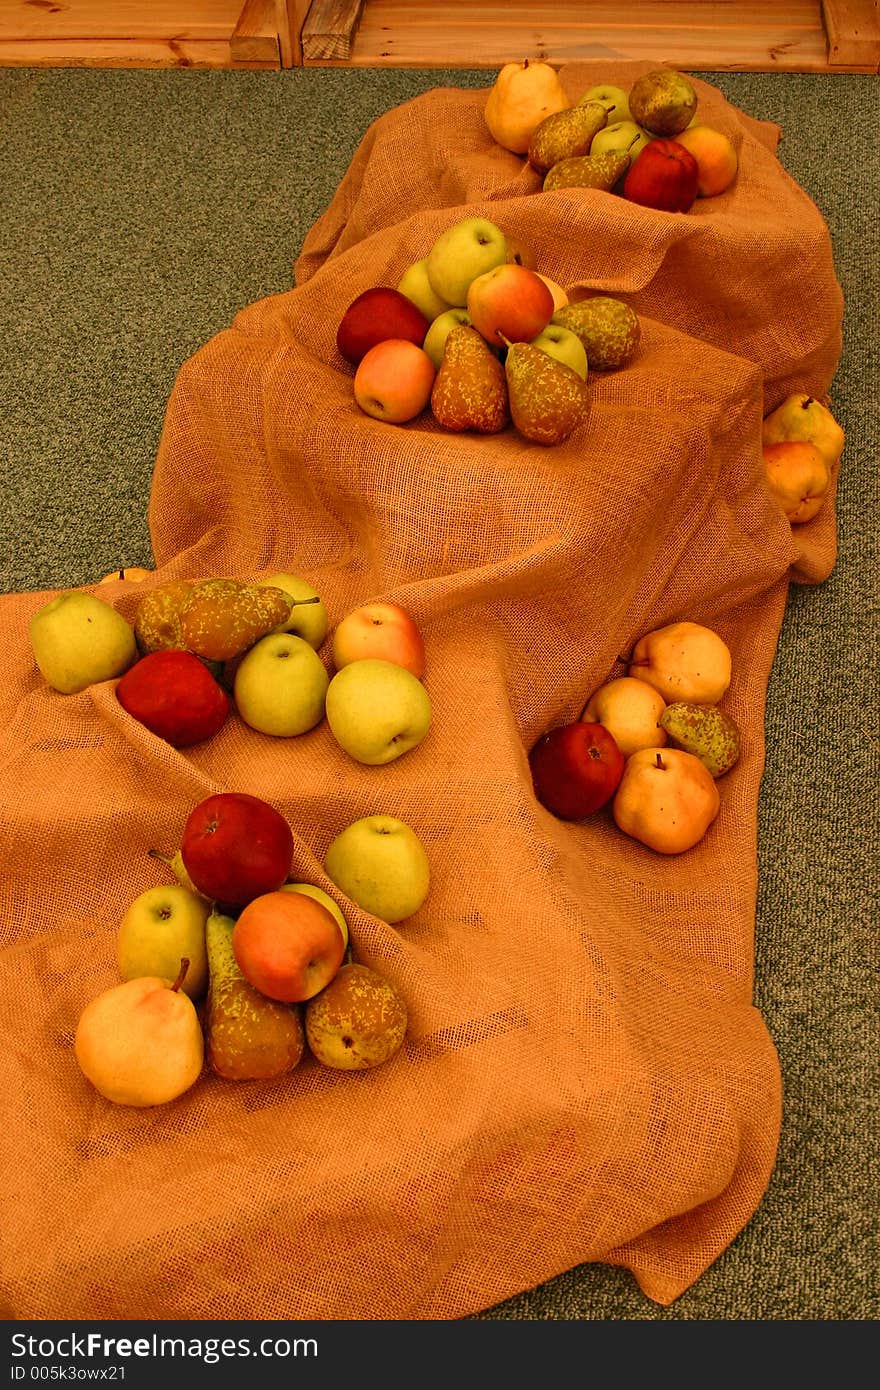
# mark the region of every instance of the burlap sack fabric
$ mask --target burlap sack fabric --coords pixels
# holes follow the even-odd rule
[[[757,820],[766,687],[790,579],[822,580],[835,563],[834,498],[813,522],[792,531],[761,481],[760,418],[791,390],[828,393],[840,351],[842,308],[826,225],[774,155],[779,131],[736,110],[708,83],[695,79],[702,118],[732,134],[741,170],[730,192],[672,216],[596,192],[540,193],[540,178],[492,142],[481,118],[486,91],[434,90],[387,113],[368,130],[332,203],[305,240],[293,290],[250,306],[183,367],[170,400],[149,503],[157,577],[300,573],[315,583],[334,622],[361,600],[388,596],[412,611],[425,636],[434,725],[421,746],[384,768],[364,768],[337,748],[325,724],[289,741],[257,735],[233,717],[210,742],[177,753],[123,713],[110,681],[72,697],[50,692],[34,667],[26,624],[47,593],[2,599],[3,925],[0,1080],[5,1101],[0,1296],[15,1317],[450,1319],[481,1310],[585,1261],[628,1267],[649,1299],[668,1305],[689,1287],[748,1222],[774,1165],[782,1102],[775,1046],[752,1002]],[[394,928],[345,902],[357,957],[396,980],[411,1010],[406,1048],[388,1065],[360,1075],[331,1073],[309,1058],[277,1082],[235,1084],[206,1075],[176,1103],[148,1112],[111,1107],[81,1077],[70,1046],[79,1012],[99,989],[116,982],[115,931],[128,903],[165,876],[147,849],[175,849],[190,808],[214,790],[247,790],[279,806],[295,831],[294,874],[339,895],[321,868],[330,839],[356,817],[383,811],[408,821],[427,847],[433,878],[426,905]],[[479,212],[536,249],[539,269],[577,295],[594,288],[625,297],[643,316],[642,349],[627,369],[594,378],[589,424],[555,449],[529,444],[511,428],[494,438],[447,434],[426,414],[405,426],[386,426],[359,413],[334,336],[342,311],[363,288],[397,281],[450,223]],[[644,632],[681,617],[712,625],[732,647],[734,676],[724,705],[744,729],[743,757],[721,783],[721,815],[696,849],[668,859],[623,836],[606,810],[580,826],[559,822],[535,803],[525,755],[542,730],[573,718]],[[562,75],[573,98],[600,79],[627,85],[649,64],[570,64]],[[131,619],[141,590],[121,584],[100,591]]]

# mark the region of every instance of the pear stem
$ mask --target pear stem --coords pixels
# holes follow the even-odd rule
[[[291,607],[314,604],[320,602],[320,595],[316,595],[308,598],[294,599],[292,602]]]
[[[666,770],[666,766],[662,759],[662,755],[658,752],[655,757],[655,765],[658,769],[662,770]]]
[[[171,987],[172,992],[176,992],[181,988],[190,964],[189,958],[181,958],[179,974]]]
[[[148,856],[165,864],[166,866],[173,867],[173,855],[151,847],[147,852]]]

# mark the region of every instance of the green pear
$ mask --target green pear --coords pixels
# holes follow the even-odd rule
[[[634,81],[629,92],[629,106],[633,120],[651,134],[663,137],[673,137],[682,132],[692,121],[697,109],[697,93],[685,75],[670,68],[658,68],[643,74]]]
[[[94,684],[120,676],[133,664],[139,655],[133,626],[107,602],[87,592],[73,590],[63,592],[40,607],[29,620],[29,636],[33,654],[40,672],[50,687],[62,694],[75,694]]]
[[[551,167],[565,158],[588,154],[595,135],[607,124],[608,115],[606,107],[598,102],[578,103],[568,109],[551,113],[540,122],[532,134],[528,149],[528,163],[540,173],[546,174]]]
[[[204,994],[207,983],[207,956],[205,940],[205,925],[211,905],[200,895],[177,883],[147,889],[132,901],[122,918],[117,935],[117,963],[121,977],[125,980],[146,976],[176,978],[182,958],[189,958],[190,965],[181,987],[190,998],[197,999]]]
[[[510,343],[505,363],[511,417],[517,430],[532,442],[547,445],[560,443],[589,418],[590,392],[586,381],[572,368],[531,343]]]
[[[667,705],[659,717],[658,724],[665,731],[672,746],[696,756],[716,779],[724,775],[737,762],[741,749],[741,735],[738,727],[731,717],[718,706],[703,706],[686,702],[674,702]]]
[[[585,348],[588,365],[591,370],[606,371],[624,366],[634,357],[640,341],[641,331],[640,321],[635,311],[623,301],[613,296],[596,295],[586,299],[567,304],[554,312],[551,322],[575,333]]]
[[[305,1048],[305,1038],[301,1012],[297,1006],[272,1000],[252,986],[238,966],[232,947],[234,919],[215,911],[207,919],[206,932],[209,978],[205,1033],[208,1062],[214,1072],[227,1079],[240,1081],[273,1078],[291,1071],[301,1059]]]
[[[455,432],[472,431],[484,434],[498,433],[510,420],[504,367],[483,336],[471,325],[459,325],[451,329],[446,337],[440,366],[433,385],[430,403],[432,412],[438,423]]]
[[[628,152],[616,150],[570,157],[561,160],[550,168],[543,181],[543,191],[552,191],[559,188],[578,187],[597,189],[601,191],[611,191],[629,167],[631,160]]]

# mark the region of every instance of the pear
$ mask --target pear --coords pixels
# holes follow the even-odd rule
[[[535,129],[530,140],[527,153],[529,164],[540,173],[546,174],[552,166],[564,159],[588,154],[593,138],[607,124],[607,109],[597,101],[578,104],[565,110],[555,112],[543,119]]]
[[[699,758],[714,778],[722,777],[737,762],[741,749],[741,735],[738,727],[729,715],[717,706],[703,706],[680,700],[667,705],[660,715],[658,721],[659,727],[666,732],[670,744]]]
[[[249,983],[236,962],[232,947],[234,919],[215,911],[207,919],[206,930],[209,976],[206,1024],[207,1058],[212,1071],[229,1080],[271,1079],[291,1071],[300,1061],[306,1045],[301,1013],[298,1007],[269,999]]]
[[[224,662],[242,653],[289,618],[294,601],[288,593],[269,585],[244,583],[230,578],[218,578],[195,583],[181,605],[179,624],[184,646],[196,655],[209,661]]]
[[[201,1074],[204,1058],[204,1041],[198,1014],[191,998],[181,989],[190,962],[184,957],[175,981],[156,976],[140,976],[103,990],[87,1004],[78,1021],[74,1041],[74,1053],[81,1071],[102,1096],[117,1104],[143,1108],[171,1102],[192,1086]]]
[[[633,121],[655,136],[673,137],[680,133],[689,125],[695,114],[697,106],[697,94],[689,80],[680,72],[667,68],[658,68],[643,74],[634,81],[629,93],[629,105]]]
[[[180,628],[180,610],[191,591],[192,585],[184,580],[175,579],[166,582],[150,590],[141,597],[135,612],[134,631],[138,647],[143,654],[149,654],[155,651],[183,648],[184,644]]]
[[[515,428],[530,441],[545,445],[558,444],[568,437],[576,427],[586,422],[590,409],[590,391],[586,381],[573,369],[532,343],[509,343],[505,363],[510,411]]]
[[[602,371],[615,369],[625,365],[635,356],[641,336],[640,320],[634,310],[623,301],[613,296],[598,295],[560,307],[553,315],[552,322],[573,332],[579,337],[584,347],[590,369]]]
[[[545,62],[526,59],[520,63],[514,62],[506,64],[501,68],[487,97],[484,114],[487,127],[495,142],[508,150],[518,154],[526,154],[532,133],[541,120],[550,114],[568,108],[571,103],[555,68]]]
[[[498,433],[510,420],[505,372],[503,365],[480,333],[470,325],[459,325],[447,334],[440,366],[432,390],[430,404],[433,415],[442,426],[456,432],[473,431],[485,434]]]
[[[679,701],[702,705],[717,705],[729,687],[732,670],[732,655],[728,646],[717,632],[701,624],[686,619],[664,625],[640,637],[633,648],[627,673],[652,685],[668,703]]]
[[[625,151],[607,151],[599,154],[572,156],[561,160],[552,166],[545,176],[542,187],[544,191],[551,191],[558,188],[573,187],[593,188],[602,191],[611,191],[620,178],[628,171],[631,156]]]
[[[845,441],[845,433],[828,407],[814,397],[806,393],[799,392],[790,394],[764,418],[762,428],[762,444],[767,445],[792,442],[803,442],[811,444],[824,456],[830,470],[834,470],[841,457]]]

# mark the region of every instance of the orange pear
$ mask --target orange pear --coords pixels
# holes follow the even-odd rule
[[[636,642],[630,658],[628,674],[653,686],[667,702],[684,701],[696,704],[718,704],[730,684],[732,665],[731,653],[723,639],[711,629],[695,622],[684,620],[665,625],[646,634]]]
[[[700,841],[718,814],[720,799],[715,780],[701,760],[692,753],[666,747],[642,749],[632,754],[625,763],[623,775],[612,804],[614,821],[622,831],[659,853],[669,855],[685,852]]]

